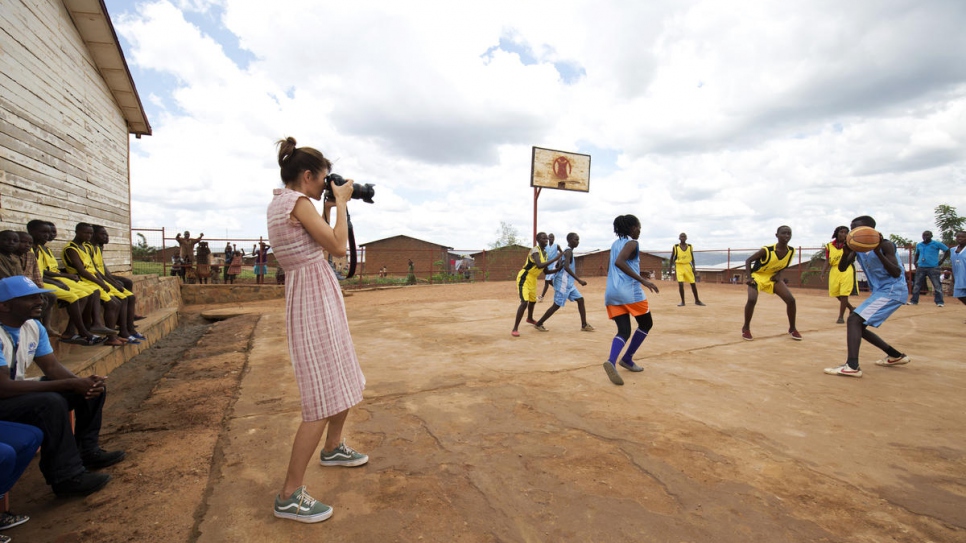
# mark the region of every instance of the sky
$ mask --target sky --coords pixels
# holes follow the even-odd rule
[[[784,2],[731,0],[448,1],[208,0],[105,0],[154,134],[131,140],[132,226],[204,233],[210,238],[254,238],[267,234],[265,212],[274,188],[281,187],[275,142],[289,135],[333,160],[336,174],[375,186],[375,204],[353,200],[348,207],[358,244],[403,234],[463,251],[489,249],[500,237],[502,223],[514,229],[524,245],[532,241],[535,190],[529,185],[533,146],[592,155],[589,193],[544,189],[537,200],[537,230],[581,235],[580,252],[609,248],[615,238],[612,224],[617,215],[632,214],[640,218],[642,249],[669,249],[685,231],[696,249],[753,248],[774,242],[778,225],[792,226],[792,246],[819,247],[856,215],[873,215],[881,231],[919,241],[922,230],[935,229],[934,208],[945,203],[966,216],[966,31],[966,3],[961,0],[877,0]]]

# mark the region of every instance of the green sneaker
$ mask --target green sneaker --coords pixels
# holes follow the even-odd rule
[[[612,383],[616,385],[623,385],[624,381],[618,373],[615,366],[608,361],[607,361],[602,364],[605,372]]]
[[[639,372],[643,371],[643,368],[632,361],[629,362],[623,359],[618,362],[620,366],[630,371],[635,372]]]
[[[320,462],[322,466],[340,466],[351,467],[360,466],[366,464],[369,459],[368,455],[363,454],[356,451],[341,442],[340,445],[333,450],[327,452],[323,449],[320,454]]]
[[[306,523],[314,523],[323,521],[331,517],[333,513],[333,509],[329,506],[317,501],[308,494],[305,489],[307,487],[303,486],[297,489],[288,499],[282,499],[280,495],[276,495],[274,507],[274,516],[280,518],[284,518]]]

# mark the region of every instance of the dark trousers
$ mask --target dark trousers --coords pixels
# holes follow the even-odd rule
[[[49,485],[77,476],[85,470],[80,455],[95,452],[99,447],[99,435],[102,419],[102,411],[106,394],[87,400],[81,395],[71,392],[37,392],[0,400],[0,419],[35,426],[44,432],[39,467]],[[71,431],[69,413],[74,410],[75,424],[74,432]]]
[[[12,488],[36,454],[37,448],[41,445],[43,437],[42,431],[34,426],[4,421],[0,421],[0,495],[4,494]]]
[[[918,303],[921,291],[925,283],[927,276],[934,288],[934,300],[936,304],[942,304],[944,300],[942,292],[941,277],[940,269],[935,267],[918,267],[915,272],[911,303]]]

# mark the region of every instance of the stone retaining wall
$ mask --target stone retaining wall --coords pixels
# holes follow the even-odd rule
[[[200,305],[230,303],[243,303],[285,298],[284,285],[266,284],[261,285],[253,284],[182,284],[180,292],[181,302],[185,305]]]

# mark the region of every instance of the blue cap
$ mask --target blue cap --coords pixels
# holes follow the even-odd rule
[[[5,302],[15,298],[49,292],[53,289],[46,289],[38,288],[34,282],[25,276],[20,275],[0,279],[0,302]]]

